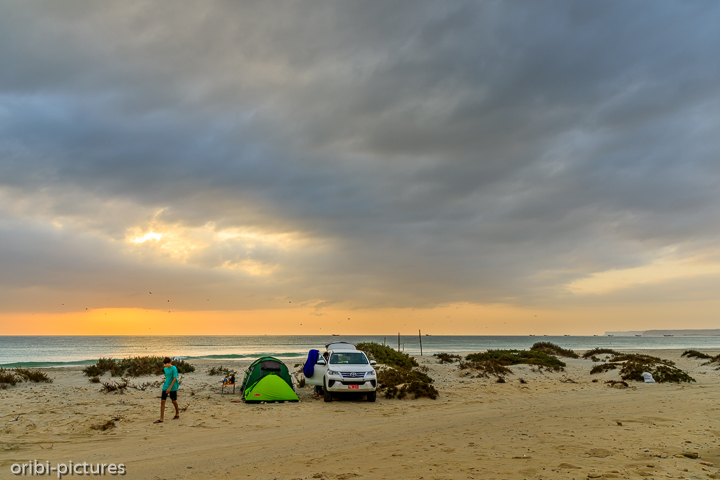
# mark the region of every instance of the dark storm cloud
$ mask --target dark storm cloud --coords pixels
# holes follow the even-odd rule
[[[8,202],[0,215],[3,238],[14,246],[2,258],[0,281],[7,286],[92,291],[109,306],[152,306],[134,297],[138,278],[148,275],[178,291],[197,289],[202,284],[224,285],[222,309],[262,305],[231,294],[239,289],[270,304],[285,295],[361,305],[430,305],[450,301],[536,303],[564,298],[563,284],[599,271],[644,265],[671,247],[689,257],[714,249],[718,226],[720,67],[718,60],[720,7],[708,2],[663,3],[623,2],[412,2],[349,3],[249,2],[125,2],[116,4],[0,2],[0,185]],[[129,230],[153,220],[173,227],[254,228],[273,233],[294,232],[315,248],[295,251],[229,241],[210,246],[187,258],[184,267],[131,254],[124,241]],[[249,260],[277,269],[271,278],[251,277],[220,268]],[[37,227],[60,218],[66,236],[57,242],[54,227]]]

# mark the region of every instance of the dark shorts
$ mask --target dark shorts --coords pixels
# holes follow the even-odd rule
[[[173,401],[177,401],[177,391],[172,391],[168,393],[166,390],[162,390],[162,395],[161,399],[164,400],[166,400],[169,394],[170,399]]]

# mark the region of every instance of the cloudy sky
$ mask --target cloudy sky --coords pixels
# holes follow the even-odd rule
[[[718,327],[720,279],[720,5],[715,2],[542,1],[194,2],[175,1],[47,2],[0,0],[0,333],[148,333],[136,322],[167,321],[169,313],[184,319],[179,332],[202,333],[198,319],[213,333],[255,333],[253,318],[275,323],[269,333],[314,333],[342,327],[345,333],[381,333],[419,326],[442,333],[601,333],[607,329]]]

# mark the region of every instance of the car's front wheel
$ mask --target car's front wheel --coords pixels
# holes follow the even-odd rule
[[[332,400],[332,395],[328,389],[327,386],[326,381],[324,381],[323,392],[324,402],[331,402]]]
[[[370,402],[375,402],[376,400],[376,391],[371,392],[367,393],[367,401]]]

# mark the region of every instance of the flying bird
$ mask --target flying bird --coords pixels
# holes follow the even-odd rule
[[[152,292],[149,292],[149,294],[152,294]]]

